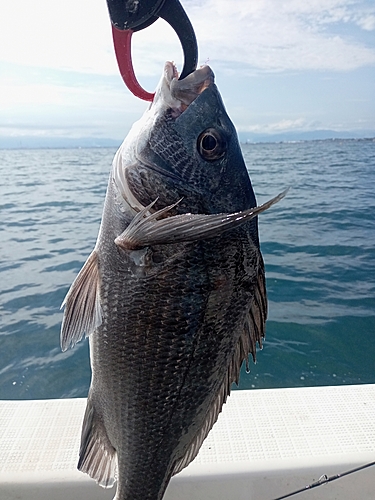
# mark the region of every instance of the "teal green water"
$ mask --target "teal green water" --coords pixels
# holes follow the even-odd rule
[[[291,187],[286,199],[259,217],[262,252],[266,263],[269,306],[266,341],[249,373],[242,372],[240,388],[257,388],[366,383],[375,383],[375,141],[318,141],[290,144],[258,144],[242,146],[259,204],[286,188]],[[90,377],[87,339],[65,353],[60,353],[59,332],[62,315],[59,308],[67,290],[95,243],[102,209],[110,166],[115,149],[75,149],[71,150],[0,150],[0,395],[0,399],[78,397],[87,395]]]

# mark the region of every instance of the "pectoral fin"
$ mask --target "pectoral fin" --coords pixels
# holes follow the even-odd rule
[[[155,202],[150,205],[136,215],[132,221],[122,234],[115,239],[115,244],[127,250],[133,250],[152,245],[196,241],[217,236],[244,223],[249,221],[266,210],[285,196],[286,190],[262,205],[254,208],[231,214],[187,214],[172,216],[159,220],[157,219],[172,209],[176,204],[169,206],[155,212],[150,215],[146,215]]]
[[[102,313],[100,301],[100,281],[97,252],[94,250],[89,257],[71,286],[63,302],[61,307],[65,307],[64,315],[62,323],[60,340],[62,350],[66,351],[69,347],[73,347],[77,342],[81,340],[84,334],[88,335],[100,325],[102,320]]]

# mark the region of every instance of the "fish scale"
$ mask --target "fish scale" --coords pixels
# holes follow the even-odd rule
[[[206,382],[215,365],[217,371],[225,364],[226,350],[220,349],[219,336],[225,340],[228,327],[232,328],[239,309],[243,308],[243,304],[228,303],[227,319],[224,323],[225,314],[218,314],[218,310],[224,311],[222,304],[224,295],[220,289],[210,295],[210,307],[206,307],[208,282],[207,277],[207,258],[198,242],[194,250],[190,247],[186,255],[177,256],[175,265],[170,267],[169,280],[159,280],[157,275],[146,278],[144,283],[129,280],[126,290],[116,289],[116,295],[124,297],[125,308],[117,303],[119,323],[123,325],[117,348],[106,345],[106,349],[99,344],[97,350],[102,351],[107,364],[115,364],[118,359],[126,358],[129,375],[123,373],[122,362],[116,364],[117,370],[111,369],[96,374],[103,381],[118,377],[121,381],[117,389],[124,399],[133,399],[147,405],[151,393],[153,404],[145,416],[141,403],[131,407],[122,408],[127,425],[127,439],[118,435],[116,429],[110,430],[111,440],[116,449],[119,441],[123,440],[124,456],[118,456],[120,475],[122,462],[128,478],[134,467],[134,447],[141,456],[145,456],[149,448],[156,449],[161,446],[172,411],[176,411],[174,422],[178,422],[184,432],[189,431],[186,422],[192,421],[190,412],[197,413],[193,406],[189,412],[190,401],[195,400],[195,406],[201,404],[207,396],[207,385],[197,389],[197,383],[190,379],[179,406],[176,402],[177,394],[181,395],[184,376],[188,367],[194,366],[195,370],[189,372],[189,378]],[[236,254],[230,260],[226,254],[220,259],[221,252],[217,249],[220,242],[216,240],[215,255],[220,268],[212,274],[235,273]],[[151,471],[154,460],[151,456],[147,462],[148,478],[155,484]],[[238,253],[230,250],[228,243],[224,239],[221,243],[225,254]],[[145,293],[154,300],[147,303],[147,316],[144,312],[144,298]],[[143,478],[142,487],[138,494],[148,498],[144,489],[147,482]],[[218,378],[213,385],[211,392],[216,393],[221,382]],[[134,431],[141,435],[141,443],[134,443]],[[139,477],[140,471],[137,463],[134,474]],[[170,295],[169,304],[165,304],[164,297]],[[200,331],[197,326],[205,324],[204,331]],[[205,311],[206,323],[199,311]],[[195,357],[205,362],[194,363]],[[136,493],[130,488],[129,498]],[[193,287],[189,286],[189,271]],[[106,394],[110,391],[105,387],[101,388]],[[115,407],[118,403],[114,400],[110,405]],[[151,436],[144,442],[143,435]],[[169,405],[164,407],[167,395]],[[107,317],[111,317],[110,305]],[[185,300],[178,301],[180,294]],[[110,295],[107,304],[112,304]],[[191,339],[193,332],[197,340]],[[147,377],[142,377],[141,373],[147,373]],[[197,275],[201,282],[198,286]],[[105,422],[107,430],[110,425]],[[235,295],[231,294],[234,303]],[[98,335],[98,343],[102,337]],[[110,358],[115,354],[114,361]]]
[[[144,315],[137,305],[138,300],[142,294],[133,289],[133,298],[135,308],[132,302],[127,309],[128,313],[124,319],[129,324],[130,334],[127,342],[122,339],[128,337],[126,329],[117,343],[122,344],[116,350],[116,359],[118,359],[118,353],[122,351],[128,360],[129,380],[123,375],[122,363],[117,364],[118,370],[122,375],[120,392],[126,400],[130,395],[132,400],[138,400],[142,403],[125,409],[128,435],[124,441],[125,457],[119,456],[119,473],[121,473],[121,461],[125,461],[123,467],[131,478],[131,470],[135,469],[135,476],[139,477],[140,471],[138,462],[134,462],[134,448],[140,456],[144,457],[149,447],[156,448],[162,440],[167,422],[170,420],[170,409],[165,407],[166,394],[171,400],[171,382],[178,387],[176,380],[182,377],[181,359],[186,351],[186,342],[183,336],[188,336],[192,325],[186,324],[184,332],[177,317],[182,314],[176,308],[165,317],[169,318],[168,324],[162,325],[159,331],[157,324],[149,324],[155,310],[163,309],[162,291],[159,286],[158,294],[152,294],[160,299],[154,304],[149,304],[148,308],[150,317]],[[147,477],[155,483],[152,472],[155,459],[150,456],[148,461],[143,458],[143,464],[147,473]],[[137,494],[148,498],[144,483],[148,481],[142,480],[142,486],[137,483]],[[157,360],[161,358],[165,367],[165,371],[160,371],[159,363],[154,365],[148,361],[153,358]],[[161,331],[169,340],[167,349],[164,341],[161,345],[157,338]],[[147,404],[151,393],[153,398],[153,406],[146,411],[142,406]],[[136,430],[141,436],[141,443],[134,442],[134,434]],[[149,292],[152,292],[153,285],[148,278],[146,286]],[[116,443],[120,440],[120,436],[114,435],[111,440]],[[104,377],[109,375],[116,378],[116,373],[97,374]],[[147,378],[138,376],[141,371],[147,372]],[[152,438],[146,442],[142,437],[147,434]],[[135,494],[130,484],[128,496]],[[141,353],[137,342],[143,343]],[[176,330],[180,333],[177,337],[173,334]],[[111,359],[105,354],[107,362]],[[166,379],[164,372],[169,374]],[[176,284],[175,278],[172,284]],[[169,289],[169,283],[165,284]],[[142,340],[141,331],[144,337]]]
[[[267,311],[264,268],[258,240],[257,216],[283,197],[284,192],[258,208],[232,123],[226,113],[210,67],[200,68],[180,82],[171,63],[167,64],[153,103],[139,122],[135,124],[115,157],[108,185],[101,226],[95,247],[67,294],[61,336],[62,349],[74,345],[85,333],[89,336],[92,377],[82,431],[78,469],[87,473],[103,486],[110,487],[117,481],[116,500],[161,500],[170,478],[194,459],[203,441],[214,424],[234,382],[238,381],[241,365],[251,353],[255,360],[256,342],[261,343]]]

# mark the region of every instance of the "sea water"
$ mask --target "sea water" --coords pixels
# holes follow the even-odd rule
[[[289,186],[286,198],[259,217],[261,247],[266,265],[269,312],[264,350],[257,352],[257,364],[250,363],[250,373],[241,372],[240,389],[345,384],[375,383],[375,142],[370,140],[348,141],[335,140],[276,144],[249,144],[242,147],[259,205]],[[59,336],[62,315],[60,306],[71,283],[94,246],[99,226],[107,182],[114,149],[88,149],[52,150],[1,150],[0,156],[0,399],[82,397],[87,395],[90,379],[89,353],[87,338],[63,354],[60,349]]]

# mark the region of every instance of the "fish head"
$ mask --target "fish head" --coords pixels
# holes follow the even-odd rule
[[[247,169],[243,157],[236,130],[226,111],[223,101],[214,80],[213,72],[210,70],[212,77],[210,84],[205,86],[199,94],[180,116],[176,118],[175,128],[184,140],[186,150],[191,152],[194,159],[194,165],[190,173],[191,182],[198,182],[202,189],[208,190],[213,211],[237,211],[256,206],[256,201]],[[207,66],[201,69],[211,69]],[[180,85],[179,80],[175,83]],[[172,93],[175,92],[172,86]]]
[[[204,207],[200,206],[206,213],[218,213],[226,211],[238,211],[257,206],[255,197],[244,161],[235,128],[226,111],[215,82],[214,73],[208,65],[199,68],[182,80],[178,80],[178,71],[172,63],[167,62],[153,101],[143,117],[131,135],[136,161],[157,173],[158,177],[153,184],[155,188],[154,199],[161,196],[161,182],[167,182],[169,192],[173,193],[174,198],[166,201],[175,202],[178,195],[188,203],[189,193],[204,200]],[[142,200],[142,204],[153,201],[148,188],[149,199]]]

